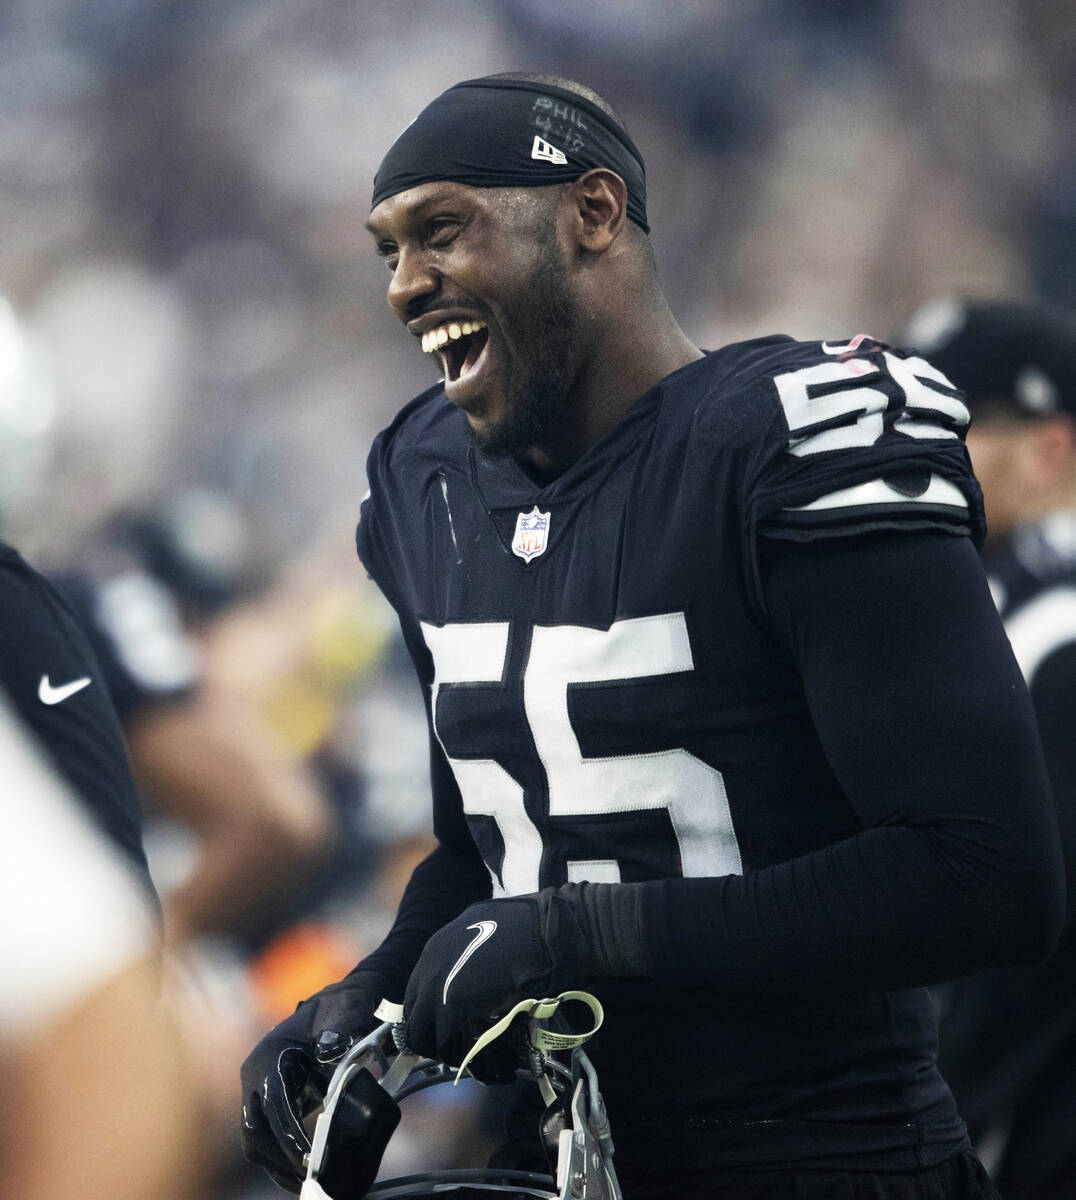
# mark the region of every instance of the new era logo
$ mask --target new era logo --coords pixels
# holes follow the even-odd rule
[[[539,136],[535,134],[531,152],[532,159],[548,162],[555,165],[567,165],[567,159],[564,153]]]

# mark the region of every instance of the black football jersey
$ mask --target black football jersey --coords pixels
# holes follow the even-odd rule
[[[201,672],[198,651],[184,629],[177,604],[162,584],[121,555],[100,555],[78,570],[70,569],[51,578],[76,615],[99,660],[105,682],[122,724],[162,703],[185,699],[196,690]]]
[[[1066,1157],[1072,1141],[1066,1135],[1045,1154],[1036,1133],[1056,1122],[1059,1129],[1072,1120],[1072,1097],[1076,1076],[1076,1032],[1072,1017],[1076,988],[1076,923],[1072,915],[1076,889],[1076,514],[1059,510],[1021,528],[988,562],[988,580],[1018,663],[1031,690],[1058,816],[1068,881],[1068,920],[1059,946],[1047,962],[1017,970],[996,971],[962,980],[947,993],[942,1031],[941,1062],[974,1135],[981,1137],[1016,1114],[1025,1114],[1008,1147],[1018,1164],[1021,1152],[1031,1156],[1041,1171],[1053,1169],[1059,1156]]]
[[[1003,551],[991,559],[987,566],[990,584],[1022,671],[1033,691],[1037,674],[1050,657],[1076,641],[1076,514],[1060,511],[1019,529]]]
[[[358,532],[360,558],[396,609],[434,716],[435,819],[461,812],[490,873],[493,894],[523,893],[573,880],[614,881],[748,874],[850,837],[860,827],[821,750],[797,675],[768,623],[761,582],[767,545],[896,528],[983,534],[980,498],[960,437],[968,416],[956,390],[928,363],[863,338],[833,345],[774,337],[728,346],[678,370],[641,398],[614,429],[553,482],[541,486],[512,458],[488,458],[472,444],[464,417],[436,386],[411,403],[373,445]],[[866,1149],[890,1164],[918,1163],[924,1125],[941,1148],[958,1142],[964,1132],[933,1063],[933,1018],[924,993],[801,1000],[704,994],[673,998],[643,986],[607,992],[607,1020],[594,1052],[613,1114],[656,1103],[640,1080],[663,1079],[658,1103],[674,1128],[693,1126],[723,1148],[713,1162],[812,1161],[810,1122],[824,1120],[852,1162]],[[671,1021],[688,1049],[647,1059],[649,1040]],[[848,1132],[866,1117],[877,1133]]]
[[[147,889],[151,889],[142,840],[141,810],[130,770],[125,744],[100,664],[74,613],[49,581],[29,566],[14,549],[0,542],[0,684],[23,721],[95,821],[134,864]]]
[[[1018,664],[1028,684],[1041,733],[1064,845],[1069,886],[1070,913],[1076,891],[1076,737],[1073,732],[1076,715],[1076,512],[1057,511],[1018,529],[1002,550],[988,561],[988,580]],[[1070,915],[1066,952],[1076,980],[1076,932]]]

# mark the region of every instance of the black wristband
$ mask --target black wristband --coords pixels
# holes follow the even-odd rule
[[[654,973],[653,957],[646,941],[641,905],[643,884],[634,883],[600,883],[582,882],[563,885],[558,891],[559,895],[572,901],[578,911],[581,925],[587,934],[584,963],[587,974],[597,978],[628,978],[651,977]]]

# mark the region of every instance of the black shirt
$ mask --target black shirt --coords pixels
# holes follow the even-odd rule
[[[107,547],[90,554],[78,569],[69,569],[50,578],[80,623],[101,665],[106,683],[122,725],[164,703],[186,700],[198,687],[200,665],[196,648],[184,629],[179,609],[169,590],[121,552]]]
[[[120,727],[99,663],[78,620],[54,587],[11,547],[0,542],[0,682],[19,715],[96,822],[123,851],[150,888],[141,830],[141,812]]]
[[[653,1165],[849,1164],[902,1170],[941,1160],[964,1144],[964,1128],[935,1065],[935,1018],[924,983],[1019,948],[1021,932],[965,943],[965,928],[986,899],[1001,918],[1009,862],[1034,864],[1041,876],[1030,904],[1048,928],[1058,907],[1045,789],[1030,711],[970,541],[982,537],[981,500],[959,437],[967,413],[948,381],[926,363],[862,339],[838,346],[772,338],[730,346],[675,372],[639,400],[615,429],[556,480],[541,487],[511,459],[489,459],[471,445],[464,418],[435,387],[412,403],[374,444],[358,535],[359,555],[396,609],[433,715],[434,824],[442,846],[414,876],[394,931],[369,961],[398,990],[426,935],[482,894],[524,892],[574,879],[645,881],[646,936],[661,967],[658,980],[600,987],[607,1023],[592,1046],[620,1149]],[[922,714],[927,752],[946,752],[951,681],[922,698],[933,655],[950,675],[976,654],[946,660],[966,586],[973,589],[968,627],[984,638],[989,681],[969,681],[977,697],[1000,687],[1014,705],[1013,771],[1027,811],[1010,813],[1008,787],[956,783],[906,769]],[[942,572],[927,638],[916,639],[924,589]],[[860,733],[857,721],[891,683],[896,728],[883,701]],[[910,655],[913,699],[896,690]]]
[[[987,563],[990,585],[1018,661],[1029,686],[1042,739],[1061,832],[1070,901],[1068,919],[1059,946],[1047,962],[1033,967],[997,971],[964,980],[946,996],[941,1059],[974,1134],[1009,1122],[1015,1114],[1036,1112],[1040,1095],[1067,1130],[1073,1118],[1071,1100],[1062,1105],[1047,1091],[1046,1080],[1060,1073],[1056,1085],[1071,1097],[1076,1080],[1071,1064],[1076,1053],[1076,924],[1072,917],[1072,898],[1076,893],[1076,513],[1057,512],[1021,528]],[[1058,1140],[1047,1132],[1044,1142],[1029,1148],[1043,1170],[1059,1156],[1071,1157],[1071,1136]],[[1047,1119],[1037,1115],[1040,1128],[1048,1129]]]

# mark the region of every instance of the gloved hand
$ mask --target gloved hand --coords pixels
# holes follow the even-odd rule
[[[301,1119],[321,1101],[336,1063],[355,1042],[376,1028],[380,1021],[372,1014],[384,995],[384,984],[375,973],[358,970],[303,1001],[292,1015],[280,1023],[259,1042],[240,1068],[243,1097],[241,1141],[247,1159],[262,1166],[274,1181],[291,1192],[298,1192],[305,1175],[303,1157],[311,1147]]]
[[[460,1064],[478,1037],[521,999],[552,997],[566,990],[581,988],[591,979],[648,975],[652,965],[641,934],[638,885],[582,883],[523,896],[499,898],[473,905],[430,938],[409,979],[404,1000],[403,1038],[409,1050],[455,1065]],[[519,1046],[506,1037],[485,1048],[469,1065],[474,1076],[488,1083],[510,1082],[524,1060]]]

